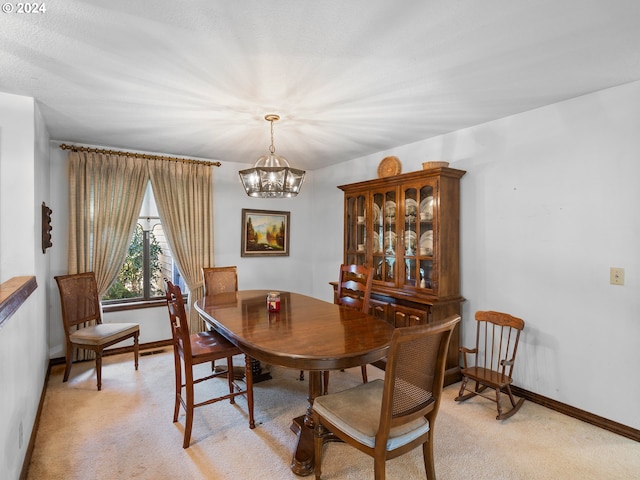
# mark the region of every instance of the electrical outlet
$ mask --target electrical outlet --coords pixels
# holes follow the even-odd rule
[[[620,268],[612,267],[610,269],[610,284],[615,285],[624,285],[624,268]]]

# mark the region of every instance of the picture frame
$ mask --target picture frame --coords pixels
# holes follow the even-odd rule
[[[242,209],[241,248],[241,257],[266,256],[289,256],[290,222],[290,212],[284,211]]]

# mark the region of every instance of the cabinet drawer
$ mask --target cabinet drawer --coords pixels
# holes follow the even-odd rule
[[[375,317],[383,320],[388,321],[388,311],[389,303],[387,302],[376,300],[372,298],[370,300],[370,308],[369,313]]]
[[[428,323],[428,310],[424,310],[393,304],[389,306],[389,317],[392,324],[397,328],[424,324]]]

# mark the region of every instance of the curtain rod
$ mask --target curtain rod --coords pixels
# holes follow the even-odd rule
[[[174,157],[155,155],[145,154],[123,151],[101,149],[72,145],[61,144],[60,147],[62,150],[66,150],[95,153],[100,153],[122,155],[131,156],[136,158],[149,159],[155,159],[180,162],[214,166],[220,167],[222,165],[220,161],[215,162],[187,159],[178,157]]]

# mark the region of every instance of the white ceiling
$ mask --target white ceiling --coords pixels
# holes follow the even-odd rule
[[[298,168],[315,169],[640,79],[640,0],[214,0],[99,1],[45,1],[46,13],[0,13],[0,91],[36,97],[53,140],[252,164],[269,147],[269,126],[263,115],[276,112],[283,118],[275,124],[275,149]]]

